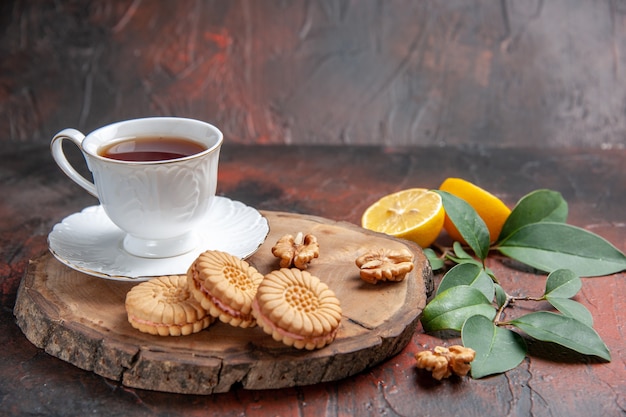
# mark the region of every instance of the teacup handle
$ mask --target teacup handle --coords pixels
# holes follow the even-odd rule
[[[96,198],[98,198],[96,188],[93,182],[88,180],[77,171],[70,163],[64,153],[62,145],[64,140],[69,140],[72,142],[83,152],[82,145],[85,135],[75,129],[63,129],[54,136],[50,144],[52,156],[57,164],[66,175],[76,183]]]

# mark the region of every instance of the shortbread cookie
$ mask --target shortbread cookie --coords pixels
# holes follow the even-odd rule
[[[258,286],[263,279],[263,275],[245,261],[227,253],[218,251],[206,251],[200,255],[190,267],[187,274],[188,284],[196,300],[208,311],[211,316],[218,318],[225,323],[244,328],[254,326],[255,320],[251,313],[251,305],[256,293]]]
[[[125,305],[129,323],[135,328],[142,332],[162,336],[174,336],[187,335],[198,332],[209,326],[214,320],[201,305],[191,294],[187,285],[187,277],[183,275],[157,277],[141,283],[133,287],[126,295]]]
[[[284,268],[267,274],[258,289],[252,307],[257,323],[266,333],[271,335],[275,340],[296,348],[310,350],[322,348],[334,340],[340,323],[342,312],[339,301],[332,290],[324,283],[308,272],[293,268]]]

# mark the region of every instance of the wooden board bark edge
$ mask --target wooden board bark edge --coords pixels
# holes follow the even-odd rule
[[[319,217],[277,212],[263,212],[270,222],[270,235],[264,245],[271,245],[285,232],[284,224],[296,223],[336,230],[348,230],[374,240],[381,239],[408,247],[415,255],[415,269],[406,278],[410,307],[401,308],[373,330],[357,337],[337,340],[326,348],[312,352],[300,351],[286,347],[249,346],[245,352],[224,355],[184,348],[176,349],[155,345],[142,339],[143,333],[132,339],[126,335],[117,337],[109,328],[104,331],[90,321],[82,319],[68,309],[64,296],[46,285],[57,274],[81,274],[62,265],[48,253],[31,261],[19,288],[14,313],[18,324],[29,341],[49,354],[84,369],[134,388],[190,394],[208,394],[227,391],[237,384],[247,389],[262,389],[300,386],[341,379],[365,370],[400,352],[411,339],[426,301],[427,289],[432,288],[432,271],[421,249],[412,243],[384,236],[345,222],[336,222]],[[263,255],[251,257],[251,262],[264,263]],[[362,325],[349,318],[350,325]]]

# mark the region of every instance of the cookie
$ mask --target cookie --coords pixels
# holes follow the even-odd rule
[[[126,295],[125,304],[129,323],[135,328],[142,332],[162,336],[174,336],[187,335],[201,331],[210,325],[214,320],[201,305],[191,294],[187,285],[187,277],[183,275],[157,277],[141,283],[133,287]]]
[[[190,267],[187,274],[189,288],[197,301],[214,317],[225,323],[238,327],[253,327],[256,323],[251,313],[251,306],[259,284],[263,279],[263,275],[245,261],[227,253],[218,251],[206,251],[200,255]]]
[[[264,279],[259,286],[252,307],[253,313],[259,326],[275,340],[296,348],[310,350],[322,348],[334,340],[340,323],[342,312],[339,301],[332,290],[324,283],[310,273],[296,268],[282,268],[266,275]]]

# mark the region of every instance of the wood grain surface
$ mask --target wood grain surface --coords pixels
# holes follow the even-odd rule
[[[313,351],[297,350],[275,341],[258,327],[244,329],[217,322],[199,333],[178,337],[163,337],[144,334],[129,325],[124,304],[126,293],[138,282],[119,282],[89,276],[66,267],[48,254],[33,261],[22,283],[16,302],[15,312],[18,324],[30,341],[50,354],[75,365],[130,387],[188,394],[206,394],[229,391],[235,384],[247,389],[284,388],[338,380],[362,371],[400,352],[411,339],[426,301],[426,288],[432,286],[432,272],[428,262],[418,246],[359,228],[349,223],[339,223],[319,217],[277,212],[263,212],[270,225],[270,233],[266,241],[248,261],[264,274],[279,268],[278,261],[271,253],[271,248],[281,236],[301,232],[315,235],[320,245],[320,257],[312,261],[307,270],[327,284],[341,301],[342,319],[335,341],[325,348]],[[414,254],[414,268],[403,281],[395,283],[368,284],[360,279],[355,260],[360,255],[373,251],[407,249]]]

